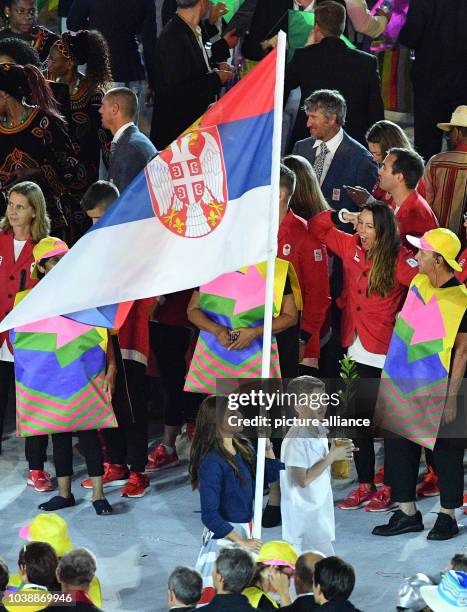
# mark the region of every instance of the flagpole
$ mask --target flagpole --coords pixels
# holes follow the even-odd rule
[[[286,48],[286,35],[281,30],[278,35],[277,52],[275,93],[274,98],[274,117],[271,176],[271,198],[268,228],[269,233],[264,317],[261,378],[269,378],[270,372],[274,287],[274,276],[275,260],[277,252],[277,238],[279,223],[279,196],[281,145],[284,83]],[[253,537],[260,539],[263,504],[265,454],[266,440],[263,436],[258,438],[256,472],[255,498],[253,528]]]

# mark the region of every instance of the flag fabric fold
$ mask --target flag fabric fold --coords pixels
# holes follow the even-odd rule
[[[117,319],[122,317],[123,302],[175,292],[204,284],[221,275],[266,260],[268,256],[268,220],[270,216],[277,50],[274,50],[191,127],[147,165],[100,220],[89,230],[54,268],[0,324],[0,329],[4,330],[59,315],[65,315],[90,325],[114,327]]]

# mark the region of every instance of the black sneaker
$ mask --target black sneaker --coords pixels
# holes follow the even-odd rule
[[[393,536],[413,532],[419,532],[424,530],[424,527],[421,514],[418,510],[415,515],[411,516],[407,515],[399,509],[395,511],[386,525],[380,525],[375,527],[372,532],[373,535],[386,536]]]
[[[274,506],[267,504],[262,517],[262,527],[267,528],[272,528],[277,526],[281,524],[281,513],[280,506]]]
[[[436,521],[433,527],[429,532],[427,536],[427,540],[446,540],[450,539],[459,533],[458,526],[456,520],[449,516],[448,514],[440,512]]]

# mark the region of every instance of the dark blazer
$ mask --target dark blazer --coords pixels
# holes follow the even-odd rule
[[[329,601],[322,605],[318,607],[320,611],[327,612],[360,612],[349,600],[337,599],[338,600]]]
[[[346,208],[350,211],[357,211],[358,207],[350,199],[344,186],[363,186],[371,193],[377,180],[377,165],[372,161],[372,157],[368,150],[351,137],[344,130],[344,137],[335,154],[321,187],[324,196],[331,207],[335,210]],[[314,139],[307,138],[296,143],[293,150],[293,154],[302,155],[313,165],[315,159],[317,148],[313,149]],[[348,223],[339,228],[350,232]]]
[[[412,76],[414,86],[427,93],[427,103],[431,106],[438,100],[465,104],[467,99],[467,2],[456,0],[411,0],[405,25],[401,30],[399,37],[401,43],[415,50],[415,59],[413,63]]]
[[[74,32],[81,29],[95,29],[101,32],[107,40],[110,50],[113,79],[117,82],[126,82],[145,79],[145,73],[138,47],[137,35],[141,35],[142,39],[145,64],[149,80],[151,80],[153,68],[152,64],[153,52],[157,35],[155,0],[74,0],[68,12],[67,27]]]
[[[260,44],[264,40],[272,37],[281,30],[287,32],[288,26],[288,10],[292,10],[294,5],[293,0],[257,0],[256,8],[252,20],[249,31],[245,37],[242,47],[242,52],[245,58],[258,61],[262,59],[265,54]]]
[[[215,101],[221,87],[221,82],[217,74],[209,69],[195,35],[189,25],[176,14],[163,29],[156,43],[154,64],[155,70],[155,78],[151,84],[155,91],[155,103],[152,120],[151,139],[160,150],[166,147],[207,110],[208,106]]]
[[[322,607],[315,603],[313,595],[303,595],[305,596],[298,597],[293,603],[288,606],[281,608],[281,612],[318,612]]]
[[[121,193],[137,175],[157,153],[157,151],[149,139],[133,124],[125,130],[117,142],[113,153],[111,153],[109,166],[108,179],[114,183]]]
[[[203,607],[203,610],[207,612],[250,612],[256,610],[250,604],[245,596],[240,594],[228,594],[226,595],[216,595],[209,604]]]
[[[194,608],[196,607],[187,606],[185,607],[178,607],[170,609],[169,612],[181,612],[179,611],[191,612],[196,609]]]
[[[358,50],[350,49],[341,39],[334,37],[326,37],[319,44],[311,45],[296,51],[292,60],[286,67],[284,97],[287,102],[290,91],[299,86],[301,87],[300,110],[304,101],[313,91],[320,89],[336,89],[343,95],[347,103],[346,131],[352,138],[366,145],[365,137],[366,131],[377,121],[384,119],[384,106],[381,93],[381,86],[377,62],[374,56]],[[291,138],[291,148],[296,141],[304,138],[308,135],[305,112],[299,110]]]

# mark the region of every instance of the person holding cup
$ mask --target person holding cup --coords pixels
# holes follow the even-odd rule
[[[287,390],[295,403],[294,408],[298,418],[297,424],[290,428],[283,442],[281,450],[281,459],[286,469],[280,473],[282,528],[282,538],[291,543],[298,552],[309,550],[318,550],[326,556],[334,555],[335,526],[333,497],[331,485],[331,466],[338,461],[351,462],[355,448],[350,440],[341,446],[332,441],[330,451],[328,447],[327,430],[321,424],[326,412],[326,407],[319,398],[325,391],[325,385],[320,379],[310,376],[302,376],[292,380],[289,384]],[[301,400],[305,397],[309,398],[307,402]]]

